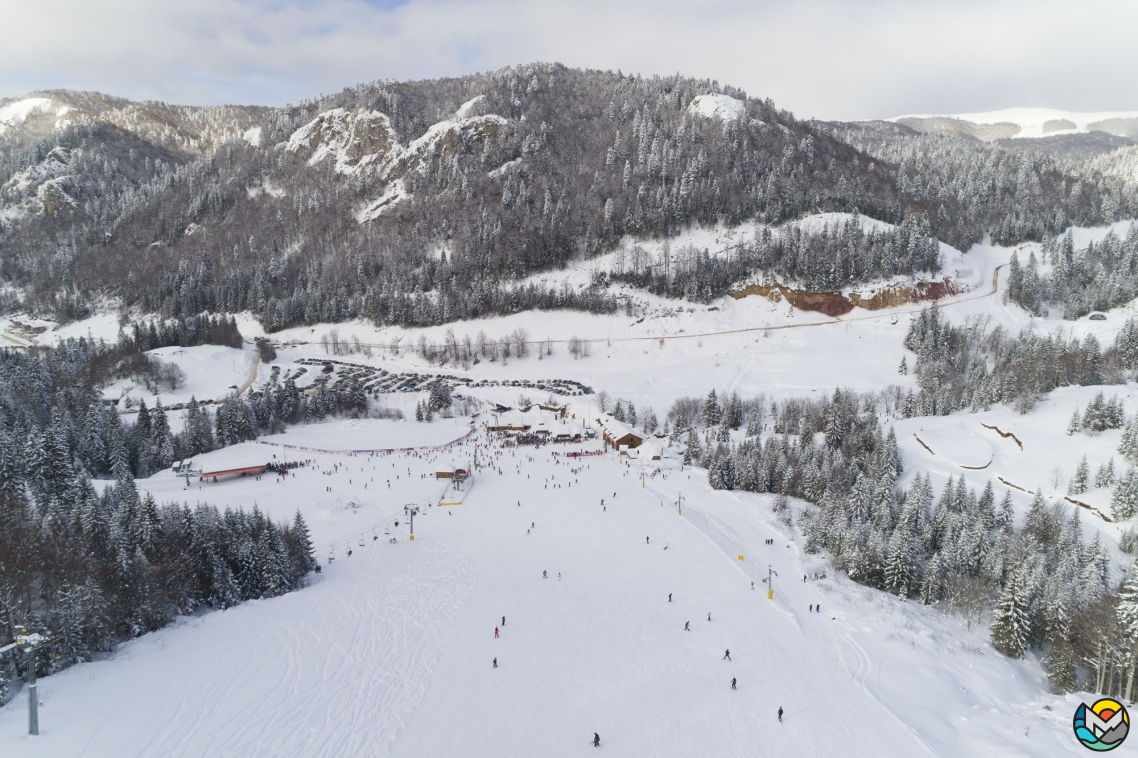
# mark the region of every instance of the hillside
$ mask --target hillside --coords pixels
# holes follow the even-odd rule
[[[0,137],[0,270],[11,306],[58,319],[82,318],[107,299],[172,317],[190,313],[252,310],[269,330],[350,318],[421,325],[540,307],[610,312],[618,305],[595,291],[572,293],[518,288],[517,280],[604,254],[625,240],[665,240],[692,228],[757,222],[774,228],[816,212],[853,212],[904,228],[902,236],[879,250],[902,248],[901,261],[888,260],[887,273],[912,275],[929,269],[928,260],[906,252],[929,237],[964,250],[988,234],[1004,244],[1044,238],[1072,223],[1088,225],[1128,217],[1135,201],[1121,181],[1009,150],[976,150],[967,140],[943,138],[921,161],[908,155],[911,130],[893,132],[801,121],[770,103],[717,83],[680,77],[646,78],[536,64],[455,79],[362,84],[316,101],[278,109],[173,107],[73,93],[44,93],[4,104],[6,130]],[[803,254],[779,250],[763,257],[761,268],[787,284],[799,282]],[[883,274],[877,263],[843,270],[829,288],[873,281]],[[714,279],[713,294],[763,270],[704,271],[691,282]],[[825,268],[836,251],[826,239],[802,241],[809,267]],[[706,298],[705,287],[670,287],[686,298]]]

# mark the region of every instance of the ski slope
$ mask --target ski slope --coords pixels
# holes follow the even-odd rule
[[[709,491],[703,473],[666,459],[643,471],[611,454],[570,464],[561,456],[573,446],[499,450],[482,434],[452,451],[384,456],[317,454],[292,476],[237,479],[191,488],[167,471],[139,483],[161,500],[185,499],[260,508],[285,520],[299,507],[307,517],[324,575],[300,591],[197,617],[123,645],[112,659],[78,665],[41,681],[41,737],[24,737],[25,704],[21,698],[0,710],[0,755],[33,750],[54,756],[410,756],[589,755],[594,730],[607,756],[774,755],[785,756],[1078,755],[1068,724],[1077,701],[1047,696],[1039,665],[994,654],[983,630],[965,630],[958,619],[827,576],[825,560],[800,552],[801,538],[775,520],[769,496]],[[443,486],[432,476],[439,460],[476,456],[484,466],[461,507],[431,507]],[[401,508],[408,502],[422,505],[411,543]],[[773,602],[763,592],[768,565],[775,575]]]

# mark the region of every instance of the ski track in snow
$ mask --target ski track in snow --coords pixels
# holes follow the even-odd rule
[[[277,612],[255,637],[233,641],[237,647],[210,669],[193,671],[192,676],[173,683],[155,712],[167,715],[128,755],[145,756],[310,756],[314,758],[387,755],[428,688],[440,653],[442,638],[476,580],[474,566],[458,551],[437,541],[422,545],[395,575],[369,571],[363,582],[350,593],[325,592],[311,613]],[[256,668],[270,650],[275,663],[271,675]],[[377,548],[370,549],[354,560],[370,560],[376,570]],[[299,594],[315,594],[335,578],[335,570],[324,582]],[[84,755],[103,754],[93,739]],[[196,723],[193,738],[186,741],[185,723]],[[256,687],[261,695],[249,698],[246,688]]]

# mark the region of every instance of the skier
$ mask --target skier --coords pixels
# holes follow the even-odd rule
[[[711,614],[709,611],[707,619],[710,623],[711,619]]]
[[[729,649],[728,648],[725,652],[724,659],[729,660],[730,662],[731,658]]]
[[[686,621],[685,624],[684,630],[686,631],[690,631],[690,621]]]
[[[499,628],[495,626],[494,634],[494,638],[497,639],[499,638]]]
[[[495,670],[498,666],[496,656],[493,660],[493,668],[495,668]]]
[[[600,747],[600,740],[599,733],[594,732],[594,736],[593,741],[593,746],[596,747]]]
[[[672,593],[669,593],[668,596],[668,602],[672,602]]]
[[[751,589],[754,590],[754,581],[751,581]]]
[[[546,570],[543,570],[543,578],[548,578],[548,575]]]
[[[501,622],[501,626],[505,627],[504,626],[506,625],[506,620],[505,616],[502,616]]]
[[[736,678],[733,677],[731,681],[731,686],[732,690],[736,690],[737,689],[736,684]]]
[[[817,604],[815,607],[817,613],[820,613],[820,604]]]
[[[646,544],[650,544],[650,537],[647,537],[646,535]]]
[[[806,583],[807,579],[807,575],[804,574],[803,578],[803,582]]]
[[[781,706],[780,706],[777,713],[779,722],[781,723],[783,714],[783,710]]]
[[[809,607],[809,610],[812,614],[814,611],[814,606],[812,603]]]

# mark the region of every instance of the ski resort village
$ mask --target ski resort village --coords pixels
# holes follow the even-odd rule
[[[277,105],[272,75],[216,52],[223,74],[188,73],[203,100],[230,102],[247,73],[259,83],[254,105],[173,105],[40,85],[0,98],[0,758],[377,758],[643,756],[1042,758],[1116,749],[1128,738],[1138,658],[1138,111],[1023,108],[936,116],[934,93],[896,99],[898,118],[822,120],[718,80],[531,63],[437,77],[487,53],[460,35],[436,68],[349,86],[303,83],[335,93]],[[307,59],[306,37],[271,55],[269,23],[230,28],[211,16],[208,36],[266,45],[265,61]],[[418,18],[422,2],[339,5],[337,12]],[[361,21],[369,62],[393,44]],[[866,97],[885,86],[850,74]],[[324,1],[281,6],[305,17]]]

